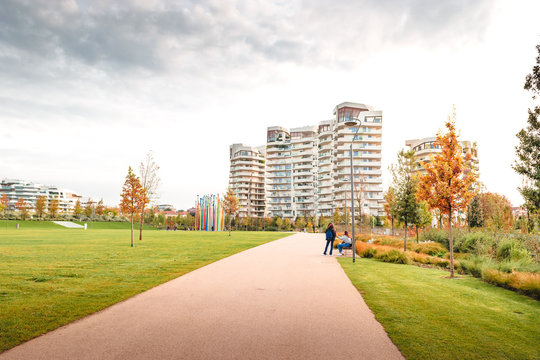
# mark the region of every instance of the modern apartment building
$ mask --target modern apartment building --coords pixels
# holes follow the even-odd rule
[[[317,126],[306,126],[289,129],[278,127],[269,127],[267,131],[267,144],[266,148],[267,158],[266,174],[267,194],[267,211],[270,216],[277,216],[285,218],[295,218],[299,216],[316,216],[317,162]]]
[[[235,194],[238,198],[240,207],[238,214],[241,217],[264,217],[265,213],[265,146],[256,147],[252,147],[241,144],[234,144],[230,146],[230,167],[229,184]]]
[[[330,217],[336,208],[343,213],[350,207],[351,198],[351,175],[350,146],[353,141],[354,200],[358,210],[365,214],[383,215],[383,208],[381,159],[382,141],[382,111],[375,111],[370,107],[362,104],[346,102],[335,106],[333,119],[321,122],[317,125],[290,129],[276,126],[267,128],[267,159],[266,173],[267,185],[267,214],[271,217],[275,216],[294,219],[299,216]],[[360,119],[360,128],[346,126],[345,122],[352,118]]]
[[[418,172],[425,173],[425,170],[421,163],[422,162],[429,163],[434,155],[441,152],[440,146],[436,142],[436,137],[426,137],[428,138],[408,140],[404,144],[415,152],[415,157],[417,162],[415,171]],[[478,151],[476,142],[468,141],[460,141],[464,157],[468,152],[471,156],[471,165],[476,174],[479,174],[479,168]]]
[[[383,215],[383,197],[381,164],[382,140],[382,111],[374,110],[369,106],[357,103],[346,102],[338,105],[334,108],[334,118],[327,128],[324,123],[322,129],[326,128],[332,132],[332,162],[333,198],[332,209],[338,208],[345,211],[346,206],[350,206],[351,186],[351,142],[352,144],[352,156],[354,183],[353,193],[355,205],[362,214]],[[359,128],[345,125],[351,118],[359,119],[360,123]],[[331,210],[327,206],[320,209],[320,215],[329,216]],[[322,131],[321,137],[326,139],[328,135],[326,131]]]
[[[8,208],[10,210],[17,210],[15,205],[20,198],[24,199],[27,204],[31,209],[35,208],[36,199],[40,196],[45,196],[48,200],[55,199],[59,200],[59,208],[61,212],[67,212],[73,209],[77,199],[81,199],[81,196],[71,191],[54,186],[50,186],[14,179],[5,179],[0,182],[0,197],[4,194],[6,195],[9,201]]]

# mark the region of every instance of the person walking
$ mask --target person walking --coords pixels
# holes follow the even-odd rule
[[[348,231],[345,231],[343,236],[337,236],[341,241],[342,239],[342,243],[338,244],[337,247],[339,251],[340,255],[343,255],[342,249],[345,248],[351,248],[352,246],[352,241],[349,235]]]
[[[326,230],[325,235],[326,233],[326,244],[325,249],[323,255],[327,255],[327,251],[330,244],[330,249],[329,254],[331,257],[333,249],[333,244],[336,237],[336,231],[335,231],[333,223],[329,223]]]

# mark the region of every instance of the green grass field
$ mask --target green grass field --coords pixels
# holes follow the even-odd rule
[[[234,232],[230,238],[227,233],[211,233],[172,231],[149,231],[144,233],[143,241],[135,240],[135,247],[130,247],[130,232],[126,230],[95,230],[66,229],[51,223],[40,228],[23,227],[19,230],[8,230],[0,228],[0,352],[74,320],[97,311],[157,285],[215,261],[241,251],[282,237],[288,234],[265,232]]]
[[[69,229],[54,223],[51,221],[39,221],[29,220],[25,221],[19,220],[9,220],[7,224],[7,229],[16,229],[16,224],[19,224],[20,230],[33,229]],[[130,229],[130,222],[84,222],[75,221],[75,223],[82,225],[85,223],[87,223],[88,229]],[[6,230],[6,220],[0,220],[0,235],[2,230]],[[149,226],[145,224],[144,227],[145,230],[156,230],[156,228]],[[139,229],[139,224],[134,222],[134,231]]]
[[[452,280],[444,278],[449,273],[438,270],[382,262],[370,259],[358,259],[356,264],[352,264],[351,259],[338,259],[351,280],[358,290],[363,292],[364,299],[393,341],[407,359],[540,359],[540,302],[528,297],[491,285],[470,277]]]

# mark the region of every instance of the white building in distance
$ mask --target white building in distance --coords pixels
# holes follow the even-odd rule
[[[77,200],[83,197],[72,191],[57,187],[57,186],[46,185],[14,179],[3,179],[0,183],[0,197],[4,194],[7,196],[9,202],[8,205],[8,210],[17,210],[15,205],[19,199],[23,199],[29,207],[29,211],[35,208],[36,201],[39,196],[43,196],[48,200],[56,199],[59,200],[59,210],[62,212],[72,211]]]

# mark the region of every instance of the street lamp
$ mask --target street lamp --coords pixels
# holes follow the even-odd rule
[[[361,121],[357,118],[350,117],[349,119],[343,123],[347,126],[357,126],[356,130],[351,141],[350,148],[350,157],[351,189],[351,206],[352,228],[352,254],[353,264],[355,261],[355,251],[356,253],[355,245],[355,219],[354,196],[354,185],[353,162],[353,144],[357,134],[360,128]],[[361,206],[361,204],[358,205]]]

